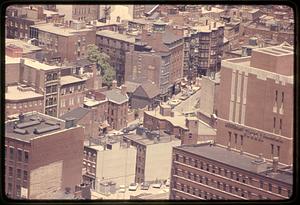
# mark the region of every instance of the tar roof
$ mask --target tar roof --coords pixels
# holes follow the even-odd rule
[[[70,75],[66,76],[62,76],[61,79],[60,83],[61,85],[65,85],[75,83],[82,82],[86,80],[87,79],[83,79],[73,76]]]
[[[29,87],[29,89],[23,89],[23,90],[18,86],[8,86],[7,88],[7,92],[5,94],[5,100],[13,101],[26,100],[26,99],[29,100],[36,98],[43,98],[43,95],[40,94],[34,91],[34,89]]]
[[[121,90],[117,89],[113,89],[111,90],[110,90],[103,92],[105,94],[109,101],[113,102],[117,104],[122,104],[128,101],[128,97],[127,95],[123,95],[121,92]]]
[[[76,33],[84,31],[89,31],[93,30],[89,28],[85,28],[77,30],[70,27],[60,26],[56,26],[52,23],[44,23],[46,24],[42,24],[32,25],[31,27],[39,29],[41,31],[42,31],[58,35],[63,36],[72,36],[76,35]]]
[[[168,44],[170,44],[183,38],[180,36],[178,36],[169,31],[166,31],[163,36],[162,41],[163,39],[163,43]]]
[[[76,118],[74,119],[79,120],[81,119],[89,113],[90,109],[79,107],[77,108],[76,108],[66,113],[60,117],[61,119],[65,120],[69,118]]]
[[[146,81],[141,83],[143,84],[141,85],[144,90],[149,98],[153,98],[159,95],[160,94],[160,90],[159,89],[155,84],[155,83],[150,81]]]
[[[138,83],[129,81],[125,81],[125,86],[127,87],[127,91],[128,93],[132,93],[142,84]]]
[[[60,67],[54,66],[53,66],[41,63],[35,60],[27,58],[21,58],[24,59],[24,64],[30,67],[40,70],[52,70],[57,69]]]
[[[135,43],[135,38],[124,34],[120,34],[120,33],[108,30],[100,30],[102,31],[97,31],[96,35],[103,36],[110,38],[119,40],[131,43]]]
[[[19,39],[5,39],[5,42],[6,46],[11,45],[11,44],[14,45],[23,49],[23,53],[30,53],[36,51],[42,50],[42,48],[38,47],[26,42],[27,41],[23,41]]]
[[[64,121],[60,119],[36,112],[32,112],[28,113],[24,113],[24,120],[21,124],[18,119],[6,121],[5,126],[5,137],[11,138],[27,142],[30,142],[31,140],[41,136],[51,134],[65,129],[65,121]],[[36,128],[38,132],[38,134],[33,133]]]
[[[255,164],[251,163],[256,159],[253,157],[251,157],[245,154],[241,154],[237,152],[227,150],[227,149],[222,147],[216,146],[211,146],[208,144],[199,144],[195,145],[186,145],[178,147],[177,148],[177,149],[185,151],[189,153],[195,154],[199,156],[219,162],[225,164],[241,169],[255,173],[269,177],[271,177],[271,175],[267,175],[263,172],[257,173],[257,169]],[[285,177],[281,176],[280,177],[278,173],[277,178],[273,177],[272,178],[288,183],[292,183],[292,179],[290,175],[285,175]],[[269,163],[267,163],[268,167],[269,167],[273,166]]]

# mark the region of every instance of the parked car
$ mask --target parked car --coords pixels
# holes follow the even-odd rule
[[[150,186],[150,184],[146,182],[142,182],[144,183],[141,183],[141,190],[148,190]]]
[[[119,188],[119,193],[125,193],[126,192],[126,188],[125,185],[120,185]]]
[[[129,191],[136,191],[138,187],[138,184],[136,183],[131,183],[129,186]]]
[[[153,186],[151,187],[156,188],[161,188],[162,184],[161,182],[157,182],[151,185]]]

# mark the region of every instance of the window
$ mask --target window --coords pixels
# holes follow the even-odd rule
[[[260,180],[260,188],[263,189],[263,182],[264,181]]]
[[[277,149],[277,155],[279,158],[280,154],[280,146],[278,144]]]
[[[10,159],[13,160],[14,158],[14,148],[10,147]]]
[[[179,157],[177,153],[175,156],[176,161],[178,161]]]
[[[276,90],[275,93],[275,102],[277,102],[278,96],[278,90]]]
[[[19,197],[21,196],[21,187],[18,183],[16,186],[16,196]]]
[[[274,146],[275,145],[271,144],[271,153],[273,156],[274,152]]]
[[[21,169],[17,169],[17,178],[19,178],[20,180],[21,176]]]
[[[24,154],[24,162],[28,162],[29,157],[28,152],[25,151]]]
[[[243,135],[241,135],[241,145],[243,145]]]
[[[8,193],[12,193],[12,183],[8,183]]]
[[[280,131],[282,128],[282,119],[280,119]]]
[[[13,176],[13,168],[11,167],[9,167],[9,171],[8,174],[9,176]]]
[[[229,130],[228,134],[229,132],[229,142],[231,142],[231,132]]]
[[[275,130],[276,126],[276,118],[274,116],[273,121],[273,127]]]
[[[269,183],[269,191],[272,191],[272,185],[273,184]]]
[[[235,144],[237,144],[237,134],[235,132],[234,136],[235,134]]]
[[[284,92],[282,92],[282,104],[284,101]]]
[[[278,194],[282,194],[282,189],[279,185],[278,190]]]
[[[22,150],[19,150],[19,148],[17,153],[18,157],[18,161],[22,161]]]

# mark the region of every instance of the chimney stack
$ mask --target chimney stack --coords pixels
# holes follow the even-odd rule
[[[112,89],[116,89],[117,87],[117,82],[118,81],[114,80],[112,82]]]
[[[277,157],[273,157],[273,172],[277,172],[278,168],[278,166],[279,158]]]
[[[126,95],[127,89],[126,85],[124,83],[121,87],[121,91],[122,95]]]

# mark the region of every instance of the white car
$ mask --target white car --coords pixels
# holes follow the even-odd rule
[[[129,186],[129,191],[136,191],[138,187],[138,184],[136,183],[131,183]]]
[[[125,193],[126,192],[126,188],[125,185],[120,185],[119,188],[119,193]]]

